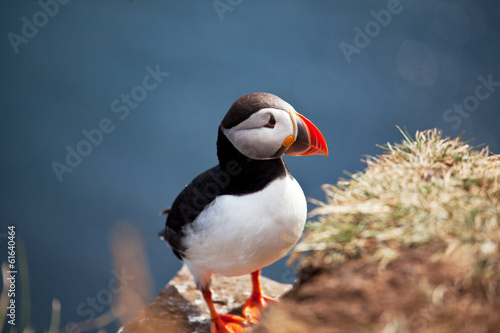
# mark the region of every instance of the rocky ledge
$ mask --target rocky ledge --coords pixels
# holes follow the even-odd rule
[[[178,273],[149,305],[143,309],[128,323],[120,329],[120,333],[156,333],[160,332],[191,333],[210,333],[210,327],[209,312],[200,292],[196,287],[187,266],[183,266]],[[242,307],[251,290],[250,275],[238,277],[227,278],[214,275],[212,279],[212,293],[217,310],[222,313],[228,313],[241,314]],[[291,289],[291,285],[279,283],[262,276],[262,286],[265,293],[271,297],[278,298],[284,293]]]

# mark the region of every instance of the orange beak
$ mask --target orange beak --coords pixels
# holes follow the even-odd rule
[[[285,153],[285,154],[293,156],[320,155],[328,155],[328,148],[325,140],[322,134],[314,124],[302,115],[296,112],[295,112],[297,128],[295,141]]]

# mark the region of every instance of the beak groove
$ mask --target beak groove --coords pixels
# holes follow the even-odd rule
[[[295,142],[290,147],[285,154],[293,156],[320,155],[324,155],[328,156],[328,148],[325,140],[323,136],[316,126],[304,116],[298,113],[295,113],[296,117],[297,130]]]

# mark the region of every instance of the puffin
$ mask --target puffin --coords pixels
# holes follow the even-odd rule
[[[252,93],[241,97],[234,102],[222,120],[218,129],[217,148],[218,165],[200,174],[180,192],[170,207],[162,212],[167,215],[165,228],[159,235],[169,244],[176,256],[186,264],[209,309],[212,333],[238,333],[247,331],[251,325],[258,322],[262,309],[276,300],[263,294],[260,281],[261,269],[284,257],[300,238],[307,218],[307,205],[305,196],[299,184],[291,175],[283,159],[284,154],[293,156],[328,155],[328,149],[324,137],[315,125],[278,96],[268,93]],[[215,308],[210,288],[212,274],[230,277],[251,274],[252,291],[242,310],[242,316],[218,313]]]

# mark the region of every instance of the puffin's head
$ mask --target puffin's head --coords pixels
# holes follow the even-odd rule
[[[252,93],[239,98],[231,107],[221,123],[221,129],[224,134],[237,150],[247,157],[260,160],[278,158],[284,154],[296,156],[311,155],[328,155],[328,150],[326,142],[323,136],[313,123],[300,114],[296,112],[292,106],[275,95],[267,93]]]

